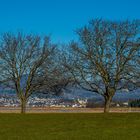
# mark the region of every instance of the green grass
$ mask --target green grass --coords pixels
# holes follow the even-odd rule
[[[0,140],[140,140],[140,114],[27,114],[23,115],[19,114],[0,114]]]

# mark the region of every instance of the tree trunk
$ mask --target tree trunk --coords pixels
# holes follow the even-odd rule
[[[21,100],[21,112],[22,114],[26,113],[26,100]]]
[[[106,89],[106,93],[104,94],[105,96],[104,95],[105,102],[104,109],[104,113],[109,113],[110,109],[110,105],[113,97],[115,94],[115,90],[116,92],[115,87],[108,87],[107,85]]]
[[[110,109],[110,105],[112,100],[112,97],[107,97],[109,98],[105,98],[104,113],[109,113]]]

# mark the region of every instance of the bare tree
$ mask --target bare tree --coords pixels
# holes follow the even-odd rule
[[[35,92],[39,91],[44,85],[48,86],[52,84],[53,80],[52,76],[55,71],[55,65],[53,65],[53,59],[56,46],[50,43],[50,38],[45,36],[44,40],[39,37],[40,36],[32,35],[24,35],[20,33],[16,35],[10,34],[11,33],[7,33],[2,36],[1,40],[0,53],[0,76],[1,82],[2,82],[15,89],[18,98],[19,98],[21,105],[21,113],[25,113],[26,109],[26,105],[30,96]]]
[[[73,84],[74,81],[73,78],[68,70],[68,68],[67,70],[63,64],[65,60],[64,61],[65,52],[63,48],[64,47],[66,46],[62,45],[63,46],[56,49],[55,50],[55,56],[51,59],[53,59],[52,62],[53,60],[53,65],[55,68],[52,74],[52,76],[50,76],[50,81],[54,81],[50,83],[49,82],[49,86],[45,85],[41,88],[40,92],[46,94],[51,94],[59,96],[62,95],[65,90],[67,90],[67,87],[72,84]]]
[[[83,88],[90,91],[94,92],[103,96],[105,100],[104,112],[109,112],[110,103],[117,90],[120,90],[124,88],[129,88],[129,90],[135,89],[136,83],[139,83],[138,79],[140,78],[140,64],[139,60],[140,56],[140,38],[139,40],[140,32],[140,21],[136,20],[132,21],[117,21],[119,22],[112,21],[108,21],[100,19],[96,19],[91,21],[88,26],[78,29],[77,34],[79,35],[80,43],[71,43],[70,45],[72,49],[71,56],[71,60],[66,62],[66,66],[71,72],[73,76],[79,85]]]

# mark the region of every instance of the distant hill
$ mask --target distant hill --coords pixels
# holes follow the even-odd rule
[[[96,100],[104,100],[102,96],[95,93],[94,93],[87,91],[86,91],[82,89],[75,88],[71,88],[65,91],[64,92],[63,94],[58,97],[58,98],[73,99],[81,98],[82,99],[86,99],[84,98],[90,99],[92,98]],[[114,101],[127,101],[136,99],[140,99],[140,87],[139,89],[129,92],[125,91],[121,92],[117,92],[113,98]]]
[[[83,99],[87,98],[85,99],[90,99],[92,98],[96,100],[103,100],[103,97],[102,96],[95,93],[90,92],[82,89],[73,87],[69,87],[66,91],[65,89],[64,92],[59,96],[50,95],[49,96],[49,97],[56,98],[72,99],[76,99],[79,98]],[[140,99],[140,87],[139,89],[129,92],[125,91],[121,92],[117,92],[115,96],[114,95],[113,100],[118,101],[127,101],[135,99]],[[3,88],[1,85],[0,87],[0,94],[15,94],[14,90],[10,90],[9,88]],[[48,95],[47,95],[43,95],[47,97]]]

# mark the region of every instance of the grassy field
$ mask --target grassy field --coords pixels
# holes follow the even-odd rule
[[[123,114],[125,113],[119,114],[92,114],[88,113],[82,114],[69,114],[59,113],[57,114],[27,114],[23,115],[19,114],[0,114],[0,140],[140,140],[140,114],[136,113],[132,114]]]

